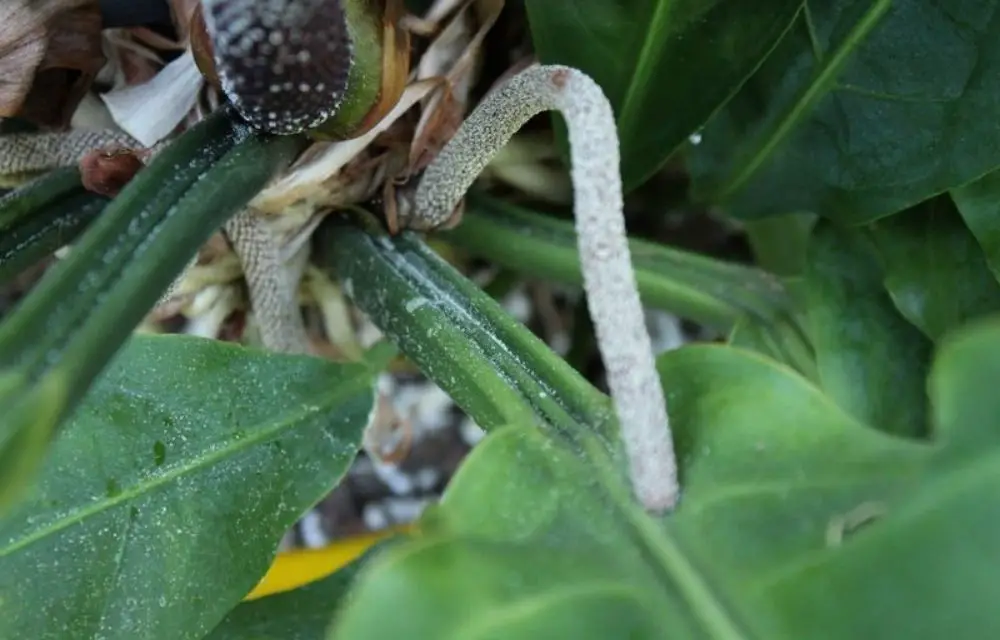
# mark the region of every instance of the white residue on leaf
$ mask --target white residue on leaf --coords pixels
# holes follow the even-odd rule
[[[411,299],[406,302],[405,306],[405,310],[409,313],[413,313],[417,310],[429,304],[429,301],[425,298],[421,297],[417,297]]]

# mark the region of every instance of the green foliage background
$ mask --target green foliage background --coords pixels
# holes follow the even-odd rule
[[[763,271],[635,239],[636,273],[645,302],[728,332],[726,344],[688,346],[660,357],[659,368],[680,455],[684,499],[676,513],[654,520],[631,500],[608,399],[412,234],[389,239],[362,225],[331,220],[317,236],[321,268],[352,281],[353,298],[398,348],[489,432],[411,538],[396,540],[339,574],[290,593],[239,604],[267,567],[282,531],[336,484],[355,454],[371,409],[377,364],[338,365],[187,338],[128,337],[154,299],[137,294],[148,281],[167,284],[214,226],[198,220],[211,196],[237,210],[269,175],[256,160],[278,168],[295,156],[296,145],[244,137],[220,120],[183,136],[170,159],[147,170],[89,227],[73,175],[49,176],[52,191],[21,191],[0,202],[0,228],[7,237],[35,238],[0,259],[2,276],[53,242],[38,220],[73,220],[83,249],[0,325],[0,638],[67,638],[595,638],[985,638],[1000,635],[997,583],[1000,450],[1000,126],[1000,3],[990,0],[758,0],[526,0],[506,10],[525,9],[540,60],[577,66],[601,83],[616,110],[626,186],[635,191],[672,159],[690,170],[692,199],[743,225]],[[578,284],[580,276],[570,226],[554,217],[477,191],[462,227],[440,236],[456,247],[532,276]],[[154,252],[127,223],[138,216],[160,235]],[[182,156],[197,161],[167,184],[153,180]]]

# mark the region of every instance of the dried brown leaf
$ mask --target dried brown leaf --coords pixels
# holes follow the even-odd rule
[[[101,45],[101,18],[97,0],[4,0],[0,5],[0,117],[21,116],[43,127],[54,128],[65,127],[105,61]]]
[[[301,203],[310,208],[309,215],[320,207],[342,205],[355,200],[344,201],[344,191],[356,193],[355,176],[349,181],[341,175],[343,170],[366,150],[373,141],[435,87],[435,81],[411,83],[391,111],[373,128],[359,137],[334,143],[319,143],[309,152],[309,160],[297,162],[291,170],[263,191],[252,201],[251,206],[256,210],[266,214],[287,214],[296,204]]]
[[[410,57],[411,53],[410,32],[400,25],[406,11],[402,0],[387,0],[384,13],[382,41],[383,45],[382,84],[378,100],[362,121],[351,133],[352,137],[356,137],[370,130],[385,118],[399,101],[407,85],[410,72]]]
[[[403,461],[411,449],[413,442],[413,426],[411,421],[399,413],[388,394],[380,391],[374,416],[363,435],[362,447],[369,456],[383,464],[397,464]]]
[[[436,33],[447,17],[456,11],[464,4],[469,3],[469,0],[437,0],[426,12],[423,17],[408,16],[406,22],[406,28],[415,34],[420,36],[429,37]]]
[[[413,174],[425,168],[457,131],[466,113],[475,70],[485,37],[497,20],[504,5],[504,0],[472,0],[467,2],[429,47],[421,59],[416,72],[417,79],[444,78],[445,84],[425,100],[421,116],[411,147],[408,174]]]
[[[125,148],[109,148],[94,150],[85,156],[79,163],[82,185],[89,191],[110,197],[115,197],[128,182],[143,168],[144,164],[133,150]]]
[[[175,26],[180,42],[187,43],[189,39],[190,35],[189,31],[192,19],[196,10],[200,8],[201,4],[201,0],[168,0]]]

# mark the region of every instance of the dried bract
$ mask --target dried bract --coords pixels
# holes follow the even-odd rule
[[[97,0],[4,0],[0,5],[0,117],[19,116],[47,128],[64,128],[105,62],[101,44],[101,19]]]

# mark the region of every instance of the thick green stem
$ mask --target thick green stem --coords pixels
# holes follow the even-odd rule
[[[730,331],[741,318],[768,323],[783,322],[792,309],[792,303],[779,280],[766,272],[734,263],[729,263],[642,240],[631,240],[629,244],[640,294],[644,305],[665,310],[725,332]],[[479,193],[472,193],[468,198],[463,223],[443,235],[459,248],[525,274],[573,284],[582,284],[583,278],[573,224],[512,205]]]
[[[320,228],[318,252],[321,267],[339,276],[349,296],[408,358],[445,391],[482,427],[489,430],[512,424],[539,423],[550,425],[559,433],[571,437],[584,425],[597,432],[611,449],[617,440],[613,415],[607,399],[491,298],[409,233],[390,238],[375,231],[370,233],[331,219]]]
[[[92,222],[108,203],[108,198],[84,190],[79,171],[74,167],[58,169],[28,183],[0,199],[0,284],[6,282],[61,247],[73,241]]]

